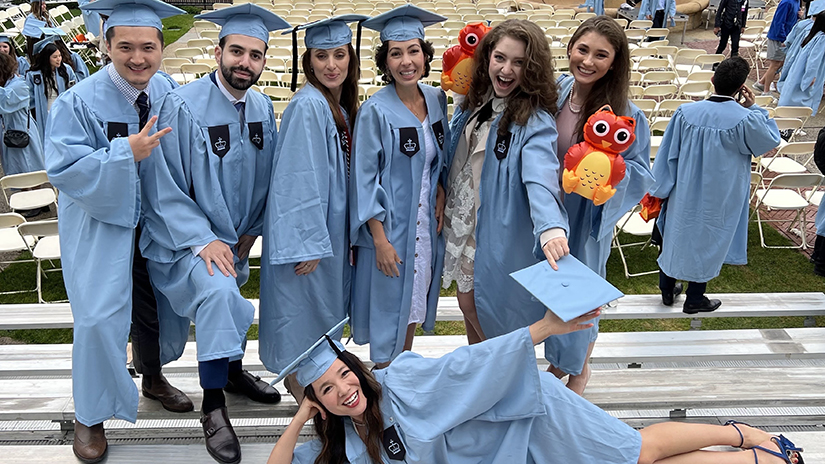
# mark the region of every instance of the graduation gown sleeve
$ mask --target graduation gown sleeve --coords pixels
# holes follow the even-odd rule
[[[162,248],[174,252],[208,244],[217,239],[211,228],[211,223],[191,196],[192,186],[190,147],[198,147],[206,145],[201,130],[191,122],[196,119],[190,114],[187,106],[176,96],[170,93],[166,95],[160,105],[158,128],[171,127],[172,131],[160,139],[160,147],[148,158],[141,162],[144,195],[148,204],[144,211],[143,227],[149,231],[153,241]],[[160,256],[153,256],[153,260],[162,260]],[[170,262],[174,259],[170,256],[165,258]]]
[[[366,234],[366,228],[362,227],[369,220],[374,218],[385,224],[388,214],[389,198],[381,183],[381,176],[385,158],[391,154],[384,153],[382,137],[376,137],[375,134],[380,134],[382,128],[393,127],[385,119],[381,112],[381,105],[363,105],[357,116],[351,162],[350,194],[352,199],[351,208],[351,240],[354,245],[372,246],[372,238]],[[391,139],[385,145],[391,146]]]
[[[329,107],[322,100],[302,98],[294,101],[287,107],[280,132],[278,153],[286,153],[290,156],[278,156],[274,169],[268,203],[271,213],[269,219],[272,223],[266,238],[270,244],[268,258],[271,264],[278,265],[331,257],[333,253],[325,208],[326,196],[322,198],[321,185],[328,183],[329,169],[327,145],[328,131],[323,122],[328,119]]]
[[[74,72],[76,76],[77,81],[80,81],[88,77],[89,77],[90,73],[88,68],[81,56],[75,52],[71,52],[72,62],[74,66]]]
[[[133,229],[137,224],[140,213],[140,191],[138,186],[137,167],[128,139],[121,137],[112,139],[109,147],[98,149],[96,140],[106,139],[103,129],[82,100],[74,93],[60,95],[52,106],[45,130],[51,135],[45,140],[49,181],[59,190],[72,198],[75,203],[97,221]]]

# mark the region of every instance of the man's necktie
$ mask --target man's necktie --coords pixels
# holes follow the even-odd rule
[[[245,102],[241,101],[237,101],[234,105],[239,114],[240,120],[241,125],[243,126],[245,122]]]
[[[146,124],[149,118],[150,108],[151,108],[148,100],[148,96],[145,92],[141,92],[137,98],[136,103],[138,108],[139,120],[139,130],[142,130]]]

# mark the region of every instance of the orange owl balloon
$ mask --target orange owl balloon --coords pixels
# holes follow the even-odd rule
[[[588,118],[584,128],[584,141],[573,146],[565,153],[562,180],[563,189],[568,194],[574,192],[592,201],[597,206],[603,204],[616,193],[615,186],[624,178],[626,169],[625,162],[619,154],[628,149],[635,139],[635,118],[615,115],[608,104]]]
[[[483,23],[470,23],[459,32],[459,45],[454,45],[445,51],[442,62],[443,68],[441,79],[441,88],[446,91],[451,90],[458,94],[466,95],[470,85],[474,52],[483,37],[491,28]]]

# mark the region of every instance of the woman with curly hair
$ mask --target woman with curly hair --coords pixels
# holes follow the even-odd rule
[[[528,464],[568,463],[635,464],[803,464],[802,451],[784,436],[774,437],[765,432],[737,422],[718,425],[672,422],[658,423],[637,431],[571,391],[552,375],[536,369],[534,345],[550,335],[588,329],[598,310],[564,323],[549,310],[537,323],[475,345],[465,346],[437,359],[425,358],[413,353],[403,353],[386,369],[370,372],[356,356],[346,351],[340,343],[322,338],[291,366],[297,366],[297,381],[306,388],[304,401],[272,451],[267,464],[388,464],[392,463],[461,464],[509,463]],[[302,429],[311,418],[318,438],[295,448]],[[703,451],[710,446],[740,447],[742,451]]]
[[[350,189],[350,228],[355,257],[352,303],[352,333],[356,344],[370,343],[370,358],[380,368],[389,364],[401,351],[411,349],[415,329],[418,323],[431,331],[434,324],[443,257],[443,242],[440,236],[444,196],[442,173],[447,163],[446,141],[449,137],[445,91],[419,82],[429,73],[434,51],[432,45],[424,40],[424,27],[447,19],[410,4],[406,4],[364,22],[363,26],[380,32],[382,43],[376,53],[376,64],[388,85],[377,92],[363,104],[356,118]]]
[[[643,112],[629,101],[629,83],[630,61],[627,39],[621,27],[611,17],[599,16],[584,21],[571,38],[568,47],[570,74],[559,77],[558,110],[555,115],[558,129],[558,153],[560,165],[564,168],[565,155],[570,147],[583,141],[584,128],[588,119],[605,105],[610,105],[614,114],[629,116],[635,119],[635,141],[622,154],[626,167],[624,178],[614,187],[616,191],[611,198],[599,206],[579,195],[562,193],[563,203],[569,222],[568,244],[571,254],[604,278],[614,227],[621,217],[641,200],[653,182],[650,166],[650,134],[647,120]],[[545,344],[547,358],[551,365],[550,370],[560,378],[569,374],[568,387],[582,395],[590,375],[588,360],[598,333],[598,320],[591,330],[549,338]]]
[[[446,289],[457,281],[458,302],[464,316],[469,343],[475,343],[522,328],[540,319],[546,309],[508,275],[545,258],[555,267],[555,261],[567,253],[567,219],[560,201],[559,164],[555,150],[557,134],[553,117],[557,109],[557,92],[550,51],[544,32],[534,23],[524,20],[507,20],[486,34],[475,52],[472,81],[467,96],[455,113],[451,126],[452,136],[448,151],[453,157],[448,179],[444,234],[447,241],[443,285]]]

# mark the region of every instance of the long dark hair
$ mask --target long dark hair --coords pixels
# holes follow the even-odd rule
[[[814,16],[814,21],[811,29],[807,37],[803,41],[801,46],[804,47],[811,41],[818,32],[825,32],[825,13],[821,13]]]
[[[58,50],[61,54],[62,58],[62,63],[64,63],[68,66],[72,68],[73,71],[77,71],[73,61],[71,52],[66,45],[62,40],[59,39],[54,42]]]
[[[388,68],[387,63],[389,48],[389,41],[384,41],[376,51],[375,58],[376,67],[381,71],[382,75],[381,77],[383,82],[389,84],[393,83],[394,80]],[[419,44],[425,56],[425,68],[421,78],[428,77],[431,69],[431,63],[434,57],[434,47],[431,42],[419,39]]]
[[[604,37],[614,49],[614,58],[612,66],[602,78],[594,84],[584,102],[574,134],[578,134],[578,141],[583,141],[584,127],[588,118],[605,105],[610,105],[615,113],[621,115],[626,115],[628,108],[630,61],[628,42],[625,33],[615,20],[607,16],[597,16],[584,21],[572,36],[568,44],[568,55],[572,53],[577,42],[587,33],[594,32]]]
[[[349,124],[350,128],[354,127],[354,123],[359,105],[359,91],[358,82],[360,78],[360,61],[356,55],[355,51],[351,44],[347,44],[347,52],[349,56],[349,63],[347,71],[347,76],[342,85],[340,101],[340,106],[344,108],[348,114]],[[347,130],[347,124],[339,110],[338,103],[336,103],[332,94],[320,81],[312,71],[311,62],[311,54],[314,49],[307,49],[302,58],[302,69],[306,77],[306,81],[312,85],[322,93],[326,99],[332,112],[338,131],[341,132]]]
[[[498,135],[505,135],[508,131],[511,122],[524,126],[536,111],[544,110],[552,115],[556,114],[558,93],[552,62],[552,55],[545,34],[539,26],[528,20],[511,19],[505,21],[487,33],[475,51],[471,83],[466,97],[461,106],[462,111],[478,107],[484,103],[492,87],[492,83],[488,72],[492,51],[502,38],[508,37],[525,43],[525,57],[520,84],[508,98],[507,105],[498,127]]]
[[[381,448],[383,437],[383,419],[380,408],[382,393],[380,385],[359,358],[344,350],[338,357],[357,377],[366,400],[367,406],[364,416],[368,431],[365,442],[368,454],[373,462],[377,464],[382,463]],[[322,419],[320,412],[313,418],[315,430],[322,444],[322,449],[314,464],[343,464],[347,463],[345,444],[346,443],[344,417],[334,415],[325,409],[327,420]],[[319,400],[312,385],[308,385],[304,391],[305,396],[319,405],[324,407]]]
[[[57,47],[52,43],[46,45],[40,53],[36,55],[35,61],[31,69],[33,71],[40,71],[43,77],[44,83],[44,93],[46,97],[50,96],[52,90],[58,94],[58,88],[56,84],[56,77],[51,67],[50,58],[54,53],[58,51]],[[61,64],[57,69],[57,73],[64,81],[64,88],[68,87],[69,77],[65,67]]]
[[[42,11],[42,7],[45,0],[40,1],[31,2],[31,8],[30,12],[39,20],[47,22],[47,26],[52,27],[53,25],[52,21],[48,13],[48,9],[44,14]]]

